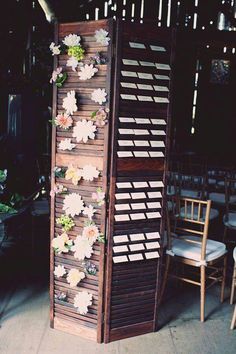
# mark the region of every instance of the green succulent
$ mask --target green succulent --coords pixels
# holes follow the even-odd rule
[[[57,224],[62,226],[63,231],[65,231],[66,232],[71,230],[75,225],[75,224],[72,218],[71,218],[67,215],[62,215],[61,217],[56,219],[56,222]]]
[[[78,61],[80,61],[84,58],[84,54],[85,50],[80,46],[72,46],[74,47],[69,47],[68,50],[68,55],[71,56],[75,57]]]

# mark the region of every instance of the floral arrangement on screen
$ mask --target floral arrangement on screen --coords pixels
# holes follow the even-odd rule
[[[65,113],[62,113],[58,114],[54,120],[52,120],[52,123],[56,126],[62,129],[67,130],[71,127],[73,123],[73,119],[69,115],[64,112]]]
[[[110,37],[108,35],[109,33],[104,29],[100,29],[95,31],[95,36],[96,42],[104,46],[108,46],[109,45]]]
[[[58,237],[53,238],[52,243],[52,247],[53,247],[55,252],[58,254],[64,253],[68,253],[71,248],[73,241],[69,239],[68,235],[65,233],[62,234],[57,236]]]
[[[63,231],[66,232],[70,231],[75,225],[74,221],[73,220],[70,216],[66,215],[61,215],[59,219],[58,217],[56,220],[56,224],[59,225],[61,225]]]
[[[52,77],[51,75],[50,83],[55,83],[58,88],[60,88],[62,87],[64,82],[65,82],[67,78],[67,74],[66,72],[62,72],[62,67],[58,67],[57,69],[52,72]]]
[[[85,50],[82,47],[80,41],[81,43],[81,37],[78,35],[74,34],[70,34],[66,36],[62,42],[67,48],[67,54],[71,57],[75,58],[78,62],[82,60],[84,58],[84,54]]]
[[[109,109],[105,107],[100,107],[99,109],[93,112],[92,111],[91,118],[96,121],[94,122],[99,126],[104,126],[108,121],[108,117]]]
[[[88,312],[88,307],[92,305],[92,301],[93,297],[92,294],[89,293],[85,291],[84,291],[77,293],[74,299],[74,306],[79,314],[84,315]]]
[[[92,121],[88,121],[84,119],[82,121],[78,121],[74,127],[73,130],[73,137],[75,137],[77,142],[78,143],[82,141],[83,143],[87,143],[88,139],[94,139],[95,137],[95,133],[97,129],[97,128],[93,123]]]

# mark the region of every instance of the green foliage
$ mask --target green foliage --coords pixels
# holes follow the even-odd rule
[[[5,204],[1,203],[0,204],[0,213],[7,213],[12,214],[17,213],[17,210]]]
[[[69,47],[68,50],[68,55],[71,56],[75,57],[78,61],[80,61],[84,58],[84,54],[85,50],[80,46],[72,46],[74,47]]]
[[[63,231],[65,231],[66,232],[71,230],[75,225],[74,221],[73,220],[73,219],[66,215],[62,215],[61,217],[56,219],[56,222],[57,224],[62,226]]]
[[[64,72],[62,75],[57,77],[56,81],[56,85],[59,89],[60,88],[62,87],[64,82],[66,81],[67,77],[67,73]]]

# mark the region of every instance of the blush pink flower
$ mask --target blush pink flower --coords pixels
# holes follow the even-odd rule
[[[56,118],[55,119],[55,125],[61,128],[67,130],[65,129],[69,129],[72,125],[73,121],[71,117],[65,113],[61,113],[63,114],[58,114]]]

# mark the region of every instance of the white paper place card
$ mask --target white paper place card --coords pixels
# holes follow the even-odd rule
[[[153,89],[152,85],[138,84],[137,85],[138,89],[143,90],[153,90]]]
[[[120,215],[115,215],[115,221],[129,221],[130,220],[128,215],[126,214],[122,214]]]
[[[143,260],[144,259],[141,253],[139,254],[128,255],[128,257],[130,261],[134,261]]]
[[[138,77],[137,73],[136,72],[128,71],[121,71],[122,76],[127,77]]]
[[[166,75],[162,75],[156,74],[154,75],[157,80],[170,80],[170,77]]]
[[[161,208],[161,203],[159,202],[148,202],[147,205],[148,208],[151,209],[157,209]],[[131,205],[132,207],[132,204]]]
[[[133,131],[135,135],[149,135],[149,131],[144,129],[134,129]]]
[[[153,80],[153,75],[148,73],[142,73],[138,72],[138,74],[137,72],[138,78],[148,80]]]
[[[126,199],[130,199],[131,197],[129,193],[117,193],[116,195],[115,193],[115,198],[118,200]]]
[[[117,256],[113,257],[113,262],[115,263],[119,263],[128,262],[128,260],[127,256],[123,255],[125,256]]]
[[[146,208],[145,203],[135,203],[131,204],[132,211],[133,210],[147,209]]]
[[[120,129],[122,128],[118,129],[119,133],[119,134],[124,135],[130,135],[134,134],[134,130],[132,129]]]
[[[135,122],[134,118],[123,117],[119,117],[119,121],[122,123],[134,123]]]
[[[170,70],[171,69],[169,64],[155,63],[157,64],[155,64],[157,69],[162,70]]]
[[[150,45],[151,50],[156,51],[162,52],[166,52],[166,49],[162,46]]]
[[[155,67],[155,63],[146,61],[139,61],[140,65],[143,66],[151,67]]]
[[[145,237],[143,233],[138,233],[136,234],[131,234],[129,235],[130,239],[132,242],[137,241],[145,240]]]
[[[117,182],[116,184],[117,188],[132,188],[132,186],[130,182]]]
[[[131,193],[131,198],[134,199],[145,199],[146,198],[146,194],[143,192],[139,192],[135,193]]]
[[[149,155],[147,151],[134,151],[133,153],[135,157],[149,157]]]
[[[129,204],[117,204],[116,203],[115,208],[117,211],[126,210],[130,210],[131,209]]]
[[[152,259],[159,258],[159,253],[157,252],[149,252],[145,253],[146,260],[147,259]]]
[[[121,86],[125,88],[128,88],[137,89],[137,88],[136,84],[132,83],[129,83],[121,82]]]
[[[145,248],[143,244],[142,243],[140,244],[135,244],[129,245],[129,248],[131,252],[144,250]]]
[[[134,60],[126,59],[122,59],[123,64],[126,65],[131,65],[138,66],[139,65],[138,61]]]
[[[162,198],[162,196],[161,192],[157,191],[153,192],[149,192],[147,193],[149,198]]]
[[[165,125],[166,125],[166,121],[163,119],[151,119],[152,123],[152,124]]]
[[[121,94],[121,98],[124,100],[137,100],[136,96],[134,95],[125,94]]]
[[[154,152],[150,151],[149,153],[150,157],[154,158],[163,157],[164,157],[164,156],[163,152]]]
[[[127,246],[125,245],[121,245],[123,246],[114,246],[113,248],[113,252],[116,253],[128,252],[129,251]]]
[[[118,145],[121,146],[134,146],[134,144],[132,140],[118,140]]]
[[[164,130],[151,130],[152,135],[164,135],[165,137],[166,134]]]
[[[160,236],[159,232],[148,232],[147,234],[146,232],[146,237],[148,240],[153,239],[159,239],[160,237]]]
[[[165,97],[153,97],[155,102],[158,103],[169,103],[169,99]]]
[[[135,122],[138,124],[151,124],[150,120],[146,118],[135,118]]]
[[[142,182],[133,182],[134,189],[135,188],[147,188],[148,187],[148,183],[144,181],[140,181]]]
[[[131,48],[140,49],[146,49],[145,45],[142,43],[133,42],[129,42],[129,44]]]
[[[136,214],[130,214],[131,220],[139,220],[146,219],[145,214],[143,213],[138,213]]]
[[[150,243],[145,243],[145,245],[147,249],[151,249],[160,248],[160,246],[159,242],[148,242]]]
[[[164,187],[164,185],[162,181],[149,181],[149,183],[150,187],[155,188],[155,187],[159,188]]]
[[[153,102],[153,100],[151,96],[143,96],[139,95],[137,96],[139,101],[146,102]]]
[[[146,213],[146,215],[148,219],[159,218],[161,217],[161,214],[158,212],[148,212],[150,213]]]
[[[118,157],[123,158],[129,157],[133,157],[133,156],[132,152],[128,151],[127,152],[125,151],[118,151],[117,153]]]
[[[151,146],[154,147],[165,147],[165,145],[163,141],[150,141]]]
[[[119,243],[128,242],[128,236],[126,235],[116,235],[118,236],[114,236],[113,239],[114,243]]]
[[[149,142],[148,141],[140,140],[135,140],[134,143],[135,146],[149,146]]]
[[[168,92],[169,92],[169,91],[168,87],[164,86],[157,86],[155,85],[153,86],[155,91]]]

